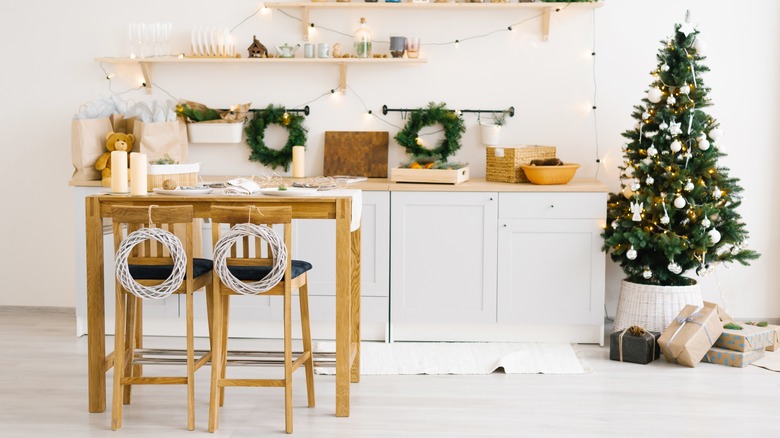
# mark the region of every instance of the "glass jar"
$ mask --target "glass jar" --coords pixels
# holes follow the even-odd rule
[[[371,33],[366,26],[366,18],[360,18],[360,26],[354,34],[354,47],[357,58],[368,58],[372,57],[372,37]]]

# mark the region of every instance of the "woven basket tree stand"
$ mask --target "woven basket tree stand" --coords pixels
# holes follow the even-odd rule
[[[703,305],[701,291],[698,284],[686,286],[659,286],[638,284],[623,280],[621,288],[617,312],[614,323],[614,330],[622,330],[634,325],[642,327],[646,330],[662,332],[680,312],[685,305],[690,304],[699,306]]]

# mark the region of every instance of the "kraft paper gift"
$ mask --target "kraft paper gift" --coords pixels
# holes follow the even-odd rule
[[[718,347],[714,347],[710,349],[702,360],[704,362],[729,366],[743,368],[759,359],[765,355],[765,350],[762,348],[746,351],[736,351]]]
[[[765,326],[765,328],[774,330],[776,334],[775,335],[775,342],[771,345],[766,346],[766,351],[775,351],[780,350],[780,325],[772,325],[770,324]],[[747,322],[744,324],[756,325],[756,322],[751,323]]]
[[[732,329],[724,329],[722,335],[715,341],[715,347],[725,348],[725,349],[743,352],[770,347],[774,348],[777,341],[778,334],[773,327],[761,327],[750,325],[743,323],[736,323],[744,328],[740,330]]]
[[[128,124],[128,129],[131,129],[136,139],[137,146],[132,150],[146,154],[150,161],[162,158],[169,157],[179,163],[186,163],[188,152],[188,140],[186,126],[183,117],[173,121],[151,122],[145,122],[135,119],[131,119]]]
[[[114,114],[105,117],[89,118],[76,117],[71,122],[71,139],[72,161],[74,168],[72,179],[81,181],[98,180],[102,178],[101,172],[94,168],[97,159],[106,151],[106,142],[107,136],[111,131],[118,132],[126,132],[126,122],[121,114]]]
[[[614,333],[610,335],[610,359],[615,361],[628,362],[642,364],[647,364],[660,357],[660,349],[657,344],[657,340],[660,336],[660,332],[649,332],[638,326],[633,326]]]
[[[660,348],[667,361],[690,367],[695,367],[709,351],[723,331],[722,324],[717,305],[709,302],[704,302],[703,307],[691,305],[686,305],[678,315],[664,331],[658,341]]]
[[[780,350],[780,326],[776,325],[770,325],[766,326],[775,330],[776,334],[776,339],[775,343],[771,346],[766,347],[767,352],[768,351],[773,351]]]

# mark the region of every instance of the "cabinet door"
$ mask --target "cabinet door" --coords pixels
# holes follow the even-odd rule
[[[362,219],[361,226],[361,296],[389,296],[389,231],[390,201],[389,192],[385,191],[379,192],[363,191]],[[311,295],[323,295],[335,297],[335,229],[333,221],[319,220],[295,220],[293,232],[293,250],[294,258],[309,261],[315,267],[309,274],[309,290]]]
[[[503,323],[530,324],[601,324],[603,320],[604,290],[604,257],[601,253],[600,221],[596,219],[499,219],[498,244],[498,322]]]
[[[394,339],[426,339],[423,325],[430,323],[496,323],[496,245],[497,195],[492,193],[408,192],[391,192],[391,318]],[[411,332],[403,327],[420,326],[420,333]]]

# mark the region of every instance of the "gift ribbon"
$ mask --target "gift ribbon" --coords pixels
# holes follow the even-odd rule
[[[655,338],[652,334],[645,330],[641,327],[637,326],[631,326],[623,330],[619,336],[618,340],[619,346],[619,360],[623,363],[623,337],[627,332],[631,331],[633,336],[642,336],[645,334],[649,334],[653,339],[653,346],[651,360],[655,360],[655,355],[656,343]],[[636,332],[636,334],[633,333]]]
[[[671,351],[670,347],[673,340],[683,327],[689,322],[699,325],[704,328],[705,333],[707,336],[711,346],[714,344],[709,333],[707,328],[705,324],[701,322],[695,320],[695,317],[699,316],[702,310],[699,310],[685,318],[678,317],[673,320],[681,325],[676,329],[676,330],[667,343],[667,350]],[[677,359],[675,356],[673,359],[675,363],[677,363]]]

